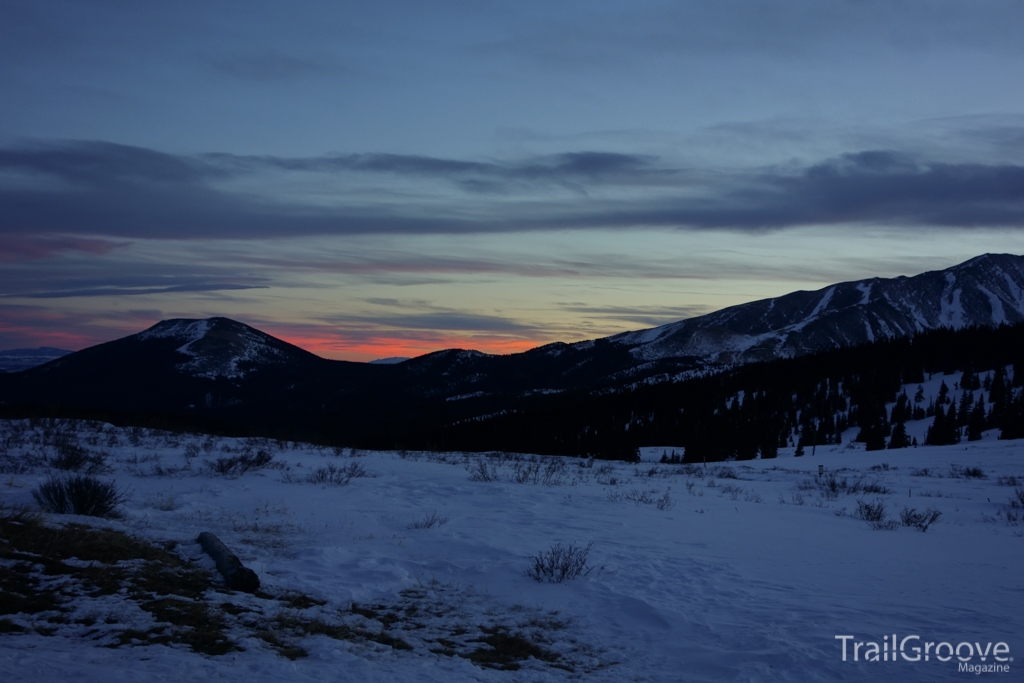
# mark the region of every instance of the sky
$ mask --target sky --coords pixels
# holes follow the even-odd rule
[[[459,347],[500,354],[656,326],[744,302],[856,279],[914,274],[947,267],[986,252],[1024,253],[1024,8],[1018,0],[722,0],[718,2],[411,2],[73,2],[4,0],[0,13],[0,348],[51,346],[75,350],[140,331],[162,319],[226,315],[329,358],[363,361]]]

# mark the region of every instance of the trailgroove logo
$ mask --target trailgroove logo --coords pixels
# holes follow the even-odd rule
[[[889,662],[903,661],[910,662],[932,661],[949,662],[956,659],[959,672],[979,674],[984,673],[1009,673],[1013,659],[1007,642],[960,642],[956,644],[946,641],[939,642],[925,641],[918,635],[908,635],[899,640],[896,634],[884,636],[881,642],[873,641],[856,641],[854,635],[836,635],[835,639],[842,642],[842,661]]]

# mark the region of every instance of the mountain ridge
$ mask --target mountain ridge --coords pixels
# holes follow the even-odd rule
[[[621,377],[645,373],[648,366],[674,365],[683,372],[663,376],[677,378],[753,361],[792,357],[828,349],[909,335],[940,327],[959,329],[973,325],[1011,324],[1024,321],[1024,257],[1010,254],[983,254],[951,267],[910,276],[865,279],[838,283],[813,291],[797,291],[777,297],[752,301],[657,327],[619,333],[612,336],[570,343],[554,342],[516,354],[496,355],[469,349],[445,349],[409,359],[379,359],[366,365],[460,365],[500,358],[553,358],[568,354],[583,362],[595,349],[609,343],[628,352],[628,357],[619,358],[609,374]],[[179,369],[203,377],[238,378],[259,366],[296,362],[330,361],[243,323],[222,317],[203,319],[167,319],[123,340],[178,339],[182,343],[174,350],[192,360],[178,362]],[[54,360],[40,355],[41,362]]]
[[[862,341],[906,340],[893,348],[913,358],[915,340],[928,336],[931,349],[955,331],[989,330],[976,339],[1016,339],[1024,325],[994,326],[1023,320],[1024,257],[986,256],[947,270],[888,280],[874,278],[747,304],[657,328],[574,344],[555,343],[505,357],[452,348],[393,364],[359,363],[324,359],[242,323],[225,318],[167,320],[134,335],[91,347],[29,370],[0,374],[0,409],[10,415],[73,415],[126,423],[162,424],[378,447],[443,448],[457,445],[474,449],[513,448],[562,453],[627,452],[642,434],[660,434],[681,419],[654,399],[644,408],[639,397],[704,391],[747,366],[756,377],[760,366],[809,358],[800,368],[814,368],[820,356],[859,349]],[[700,401],[679,402],[687,411],[704,410]],[[970,353],[987,362],[984,348]]]
[[[648,360],[673,356],[703,356],[719,364],[778,358],[912,334],[944,326],[956,329],[976,325],[1024,322],[1024,257],[1008,254],[984,254],[946,269],[893,278],[875,278],[839,283],[814,291],[799,291],[778,297],[754,301],[659,327],[617,334],[608,339],[630,347],[635,356]]]

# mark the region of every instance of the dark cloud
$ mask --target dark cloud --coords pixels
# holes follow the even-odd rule
[[[0,149],[0,171],[26,177],[25,182],[0,188],[0,235],[82,234],[160,238],[277,237],[323,234],[408,234],[498,232],[584,228],[648,228],[774,230],[800,226],[876,223],[905,226],[1018,227],[1024,224],[1024,166],[1011,164],[939,163],[889,150],[864,150],[800,167],[791,165],[711,174],[665,164],[656,157],[598,152],[567,153],[517,161],[468,161],[406,155],[372,154],[302,158],[256,157],[224,155],[180,156],[134,147],[97,142]],[[408,182],[446,180],[464,193],[396,200],[384,190],[362,196],[358,205],[307,203],[285,195],[287,174],[295,171],[341,174],[335,182],[344,183],[351,173],[364,178],[384,173],[410,177]],[[221,181],[259,177],[266,189],[248,194],[227,190]],[[537,201],[536,186],[584,190],[586,197],[570,192]],[[483,186],[506,193],[499,201],[477,196],[468,205],[465,193]]]
[[[505,317],[444,310],[429,312],[374,316],[347,316],[343,319],[349,323],[369,323],[378,328],[421,329],[455,331],[464,332],[471,331],[497,333],[535,333],[539,331],[536,326],[521,323]]]
[[[570,216],[564,223],[567,227],[599,226],[623,228],[641,226],[758,231],[807,226],[831,226],[870,223],[913,227],[938,227],[961,228],[986,227],[1016,228],[1024,225],[1024,166],[972,164],[920,163],[896,152],[872,151],[846,155],[801,169],[783,168],[733,175],[705,195],[686,201],[664,200],[643,202],[646,206],[611,205],[591,215]]]
[[[34,264],[11,267],[0,273],[0,298],[39,299],[156,294],[191,293],[264,289],[270,284],[267,277],[255,277],[238,272],[229,266],[210,267],[199,264],[176,265],[111,261],[99,267],[86,263],[60,263],[56,267],[48,263],[38,267]]]
[[[372,154],[334,155],[309,158],[293,158],[266,156],[241,156],[221,154],[204,155],[208,159],[221,167],[239,172],[270,168],[287,171],[384,173],[449,180],[470,191],[505,190],[509,184],[534,183],[552,183],[564,185],[582,182],[627,184],[653,180],[658,176],[677,176],[678,170],[657,168],[657,157],[650,156],[603,152],[576,152],[558,154],[514,162],[478,162],[413,155]]]
[[[571,313],[577,313],[604,321],[617,321],[642,327],[655,327],[708,313],[712,310],[710,306],[701,305],[687,306],[647,306],[643,305],[629,306],[595,306],[576,303],[568,303],[560,306],[561,310]]]
[[[368,325],[374,329],[406,329],[443,330],[451,332],[475,332],[509,334],[537,334],[538,327],[503,316],[469,312],[436,305],[421,299],[371,298],[363,300],[389,310],[379,314],[346,315],[340,318],[324,320],[333,325],[344,327],[362,327]]]
[[[2,296],[20,298],[55,298],[111,296],[162,294],[171,293],[226,291],[256,289],[264,289],[268,286],[258,285],[249,285],[213,282],[175,285],[170,285],[159,287],[124,287],[112,286],[88,288],[62,289],[33,292],[27,292]]]
[[[225,175],[223,171],[212,165],[193,158],[169,154],[145,148],[99,141],[70,141],[0,149],[0,169],[37,175],[58,179],[77,186],[100,188],[107,188],[132,184],[196,185],[213,177]]]

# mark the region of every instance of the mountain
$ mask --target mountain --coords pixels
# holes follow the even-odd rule
[[[178,370],[196,377],[215,378],[242,378],[249,370],[270,365],[314,362],[320,359],[312,354],[241,323],[221,317],[202,320],[173,319],[164,321],[128,339],[143,343],[156,340],[168,341],[175,345],[174,352],[188,358],[175,362]]]
[[[18,349],[0,350],[0,372],[19,372],[48,362],[72,353],[71,351],[50,347],[41,347],[29,349]]]
[[[1007,254],[985,254],[945,270],[928,272],[913,277],[879,278],[842,283],[812,292],[799,291],[777,298],[756,301],[657,328],[621,334],[610,338],[614,343],[626,346],[638,361],[689,356],[701,357],[714,364],[730,364],[789,357],[884,339],[902,337],[941,327],[960,329],[973,326],[993,326],[1024,321],[1024,257]]]
[[[409,357],[399,357],[389,357],[376,359],[368,362],[372,364],[386,365],[393,364],[397,364],[409,360]]]
[[[0,412],[10,415],[71,415],[124,423],[162,425],[380,447],[491,449],[516,447],[537,452],[597,452],[613,442],[615,452],[627,451],[644,433],[664,438],[663,425],[679,424],[678,411],[696,414],[697,405],[671,397],[681,392],[718,392],[692,382],[737,371],[753,361],[780,361],[930,333],[941,357],[943,329],[992,329],[996,324],[1024,322],[1024,257],[986,254],[949,269],[916,276],[842,283],[814,292],[801,292],[747,304],[657,328],[572,344],[555,343],[505,357],[454,348],[395,363],[361,363],[327,360],[231,319],[167,320],[137,334],[77,352],[23,372],[0,374]],[[662,416],[655,431],[639,415],[643,387],[664,387],[665,396],[647,405],[642,414]],[[908,361],[904,359],[889,371],[897,383]],[[676,401],[676,413],[662,413],[658,402]],[[904,345],[900,353],[913,355],[917,351]],[[745,391],[741,379],[730,391]],[[916,360],[913,374],[925,371]],[[944,369],[949,361],[933,363]]]

